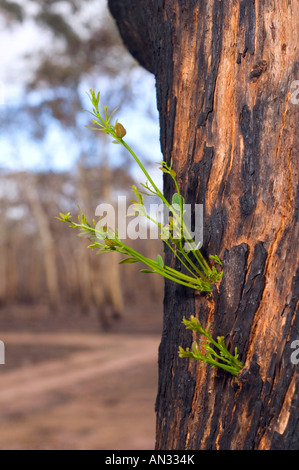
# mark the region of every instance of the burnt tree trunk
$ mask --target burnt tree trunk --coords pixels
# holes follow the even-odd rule
[[[156,406],[157,416],[157,449],[299,449],[299,367],[290,362],[292,340],[299,339],[299,269],[298,242],[299,234],[298,133],[299,101],[294,95],[294,81],[299,79],[299,3],[294,0],[243,0],[239,1],[203,0],[110,0],[109,5],[126,46],[138,61],[156,76],[157,100],[160,118],[162,152],[168,163],[172,157],[186,203],[204,203],[204,254],[219,254],[225,263],[223,279],[210,298],[166,281],[164,309],[164,327],[159,353],[159,388]],[[232,350],[236,345],[245,366],[238,383],[226,373],[177,356],[178,346],[191,346],[192,336],[182,324],[182,318],[195,314],[204,325],[211,323],[213,336],[224,335]],[[164,191],[168,199],[173,189],[165,178]],[[174,263],[171,253],[166,252],[167,263]]]

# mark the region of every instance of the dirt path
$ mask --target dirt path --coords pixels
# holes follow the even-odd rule
[[[45,357],[41,363],[17,367],[5,372],[5,366],[0,366],[0,406],[1,410],[0,449],[149,449],[154,447],[154,432],[155,424],[154,409],[157,381],[157,356],[159,336],[137,336],[122,334],[51,334],[5,333],[1,338],[10,352],[22,346],[25,355],[32,345],[39,350],[39,361],[43,350],[46,357],[46,348],[69,348],[70,352],[62,359],[49,360]]]

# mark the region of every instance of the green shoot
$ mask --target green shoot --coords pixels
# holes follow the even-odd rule
[[[180,358],[192,358],[209,364],[213,367],[218,367],[230,373],[236,378],[244,366],[244,364],[238,360],[237,348],[235,348],[235,354],[233,355],[227,350],[223,336],[218,336],[216,341],[210,336],[208,329],[204,329],[198,319],[191,315],[189,320],[183,319],[183,323],[185,324],[186,328],[194,331],[202,335],[205,338],[200,343],[194,340],[191,347],[191,351],[188,347],[185,351],[181,346],[178,351]]]
[[[71,213],[60,214],[59,220],[69,223],[72,228],[79,229],[79,235],[87,237],[91,240],[90,248],[100,253],[116,251],[127,256],[120,264],[141,262],[147,269],[141,269],[141,273],[156,273],[174,282],[193,289],[211,294],[211,285],[221,280],[222,272],[217,270],[214,266],[210,266],[200,251],[196,246],[192,251],[185,248],[192,239],[184,223],[183,216],[184,199],[181,195],[175,172],[172,167],[172,162],[169,166],[165,161],[159,163],[161,171],[169,175],[173,180],[176,190],[172,197],[171,203],[167,200],[132,149],[123,139],[127,133],[124,126],[116,120],[115,124],[110,123],[115,110],[108,116],[107,106],[104,106],[104,116],[99,111],[100,93],[96,94],[94,90],[90,90],[90,98],[92,105],[93,126],[88,128],[108,134],[113,139],[113,143],[121,145],[129,152],[142,171],[146,178],[146,183],[141,185],[145,191],[140,191],[134,184],[132,188],[136,198],[133,202],[135,211],[145,217],[157,226],[160,237],[185,269],[184,273],[165,265],[162,257],[159,253],[156,259],[147,258],[130,247],[119,238],[117,232],[112,232],[110,228],[104,227],[99,224],[90,224],[81,211],[78,222],[71,221]],[[166,205],[171,215],[168,224],[163,226],[161,222],[148,215],[143,202],[143,195],[158,197],[162,203]],[[218,265],[222,264],[219,258],[215,255],[209,257]]]

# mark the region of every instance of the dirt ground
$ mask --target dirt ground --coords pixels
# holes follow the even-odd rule
[[[0,312],[0,338],[5,344],[6,365],[0,365],[0,450],[129,450],[154,449],[155,429],[155,417],[154,408],[157,389],[157,358],[162,325],[162,303],[129,308],[123,319],[119,321],[108,331],[102,331],[96,316],[84,316],[71,312],[51,315],[44,306],[4,308]]]

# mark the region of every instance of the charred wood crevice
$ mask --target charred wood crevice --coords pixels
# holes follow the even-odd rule
[[[267,70],[267,61],[265,60],[263,60],[255,64],[250,73],[249,78],[254,82],[256,82],[259,77]]]
[[[240,297],[240,302],[235,316],[236,318],[233,328],[235,335],[235,345],[237,346],[243,360],[245,360],[244,353],[247,349],[251,330],[255,315],[258,309],[260,301],[262,297],[265,284],[264,270],[267,257],[267,253],[261,241],[255,247],[252,261],[248,271],[247,279]]]
[[[256,192],[259,184],[260,162],[260,146],[263,118],[263,105],[259,101],[255,104],[252,113],[247,104],[243,105],[240,116],[240,128],[244,144],[244,150],[242,164],[243,194],[240,198],[240,207],[242,216],[245,217],[249,216],[254,210],[256,206]]]
[[[200,50],[201,54],[198,58],[198,64],[201,69],[200,73],[204,75],[204,110],[198,115],[197,128],[205,126],[208,120],[209,116],[213,111],[216,82],[218,74],[218,71],[222,48],[222,36],[223,14],[223,9],[224,7],[223,2],[214,2],[212,21],[213,26],[212,31],[212,37],[217,39],[212,42],[211,53],[211,69],[209,73],[205,73],[208,67],[203,48]]]
[[[238,53],[244,58],[246,55],[246,53],[253,55],[255,52],[255,26],[256,22],[255,11],[255,0],[241,0],[240,4],[239,15],[239,30],[243,37],[243,49]]]

